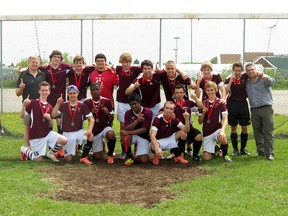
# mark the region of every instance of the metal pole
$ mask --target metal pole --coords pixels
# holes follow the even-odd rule
[[[245,63],[245,48],[246,34],[246,19],[243,19],[243,44],[242,42],[243,46],[243,52],[242,57],[243,55],[242,61],[243,67]]]
[[[180,39],[180,37],[174,37],[174,38],[176,41],[176,48],[174,49],[175,51],[175,62],[177,65],[178,61],[178,39]]]
[[[159,65],[158,66],[161,70],[161,57],[162,43],[162,19],[160,19],[160,24],[159,29],[160,27],[160,31],[159,35],[160,33],[159,38],[159,63],[158,61]]]
[[[0,21],[0,69],[1,85],[0,83],[1,87],[1,115],[3,112],[3,79],[4,75],[3,77],[2,62],[3,47],[2,44],[2,21]]]
[[[193,19],[191,19],[191,45],[190,60],[191,65],[193,61],[192,58],[193,54],[192,56],[193,48]]]
[[[92,65],[94,62],[94,20],[92,20]]]
[[[80,50],[80,54],[83,55],[83,20],[81,20],[81,29],[80,42],[80,47],[81,45]]]

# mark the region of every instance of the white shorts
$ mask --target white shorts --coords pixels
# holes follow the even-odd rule
[[[67,144],[64,147],[64,157],[68,156],[66,155],[71,155],[75,156],[76,150],[76,142],[78,142],[78,144],[82,145],[83,137],[86,132],[86,130],[82,129],[78,130],[80,131],[70,132],[63,132],[63,136],[65,136],[68,140]]]
[[[153,114],[152,119],[153,119],[157,116],[159,111],[161,108],[161,103],[158,103],[153,107],[149,109],[151,110]]]
[[[60,135],[56,132],[55,131],[51,131],[45,137],[41,138],[40,138],[29,140],[31,148],[33,153],[32,158],[32,160],[39,157],[47,155],[46,154],[47,145],[51,148],[53,148],[55,145]]]
[[[113,131],[112,127],[108,126],[104,128],[104,130],[95,136],[94,137],[93,141],[92,150],[94,152],[99,152],[103,151],[103,138],[107,137],[106,136],[106,133],[111,130]]]
[[[216,130],[214,133],[213,133],[205,137],[203,137],[203,152],[214,153],[215,153],[215,145],[214,143],[215,141],[219,143],[218,136],[219,132],[220,134],[221,129]]]
[[[160,149],[163,150],[167,150],[175,148],[179,147],[178,146],[178,142],[176,140],[176,133],[175,133],[170,136],[166,138],[164,138],[157,140],[160,145]]]
[[[124,119],[126,111],[127,111],[132,108],[130,106],[128,103],[124,103],[118,102],[117,105],[117,119],[119,122],[123,122],[124,124]]]
[[[136,155],[136,156],[143,155],[149,155],[150,149],[150,142],[148,140],[141,137],[137,135],[132,135],[132,144],[137,144]]]

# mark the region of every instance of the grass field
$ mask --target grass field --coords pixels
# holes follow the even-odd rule
[[[269,161],[264,158],[257,158],[253,139],[249,139],[247,148],[252,154],[252,156],[242,156],[234,157],[234,162],[231,164],[225,163],[219,159],[215,159],[209,162],[202,163],[201,168],[207,170],[209,174],[202,176],[167,187],[167,189],[179,195],[175,199],[167,200],[159,204],[152,208],[144,208],[133,205],[121,205],[112,203],[90,204],[84,204],[65,201],[58,201],[51,199],[49,195],[51,191],[56,191],[62,186],[56,183],[55,179],[49,178],[49,172],[42,172],[45,170],[54,168],[55,164],[48,160],[37,163],[29,161],[23,162],[19,159],[19,147],[24,144],[21,135],[23,129],[17,113],[16,115],[2,116],[6,124],[8,118],[10,123],[4,126],[10,131],[14,130],[13,136],[0,136],[0,192],[1,196],[0,201],[0,215],[186,215],[280,215],[288,215],[288,173],[287,150],[287,139],[275,139],[275,161]],[[80,169],[84,168],[78,164],[75,164]],[[70,164],[66,164],[67,167],[74,166]],[[158,194],[151,193],[151,197]],[[89,190],[86,195],[89,196]],[[231,147],[229,152],[231,155]]]

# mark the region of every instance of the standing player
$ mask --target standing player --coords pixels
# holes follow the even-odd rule
[[[25,99],[20,113],[21,117],[24,118],[24,115],[30,119],[29,138],[31,149],[26,146],[21,146],[21,158],[25,160],[28,159],[36,161],[42,160],[42,157],[46,155],[47,157],[54,161],[58,162],[54,155],[57,151],[63,147],[67,142],[67,138],[51,130],[51,126],[53,125],[53,120],[51,117],[52,107],[47,101],[48,96],[50,92],[50,85],[45,80],[39,84],[39,92],[40,96],[39,99],[34,100],[30,101],[30,99]],[[47,144],[51,149],[46,154],[46,150]]]
[[[73,85],[67,87],[68,101],[63,103],[63,99],[60,95],[55,106],[52,112],[52,117],[56,118],[59,114],[61,117],[61,127],[64,136],[68,138],[68,141],[64,149],[64,156],[68,162],[72,161],[73,157],[75,156],[76,150],[76,142],[82,144],[85,135],[88,143],[92,144],[93,140],[93,136],[92,131],[94,124],[94,118],[88,107],[83,103],[78,101],[77,97],[79,91],[77,87]],[[87,118],[89,121],[89,128],[87,131],[83,129],[83,121]],[[89,164],[93,164],[87,159],[86,161],[84,158],[84,163]]]
[[[100,96],[101,92],[101,87],[99,83],[91,83],[90,88],[92,98],[84,101],[84,102],[89,108],[94,116],[95,122],[93,129],[93,133],[94,137],[93,144],[88,142],[84,147],[83,154],[82,154],[80,162],[83,162],[88,155],[92,147],[93,152],[94,160],[101,160],[103,157],[103,138],[107,138],[108,152],[107,163],[112,164],[114,163],[113,154],[115,147],[116,140],[114,131],[111,126],[112,126],[114,115],[112,107],[112,104],[110,100],[104,97]]]
[[[189,114],[186,110],[183,114],[185,121],[185,125],[183,125],[179,119],[173,118],[175,105],[172,101],[166,101],[164,105],[164,113],[161,114],[155,117],[153,121],[150,135],[151,143],[151,150],[154,154],[153,162],[154,166],[159,164],[159,157],[163,157],[162,150],[167,150],[171,149],[172,152],[175,156],[173,161],[178,162],[185,164],[189,162],[181,156],[181,149],[185,148],[185,143],[187,138],[187,134],[190,129]]]
[[[237,155],[241,154],[246,155],[251,155],[246,149],[247,142],[248,138],[248,125],[250,125],[250,116],[247,99],[247,93],[245,88],[246,84],[248,78],[246,73],[242,73],[243,71],[243,65],[240,63],[234,63],[232,67],[233,71],[231,75],[226,78],[225,85],[226,91],[228,94],[227,99],[228,119],[228,123],[231,127],[231,132],[230,136],[232,144],[234,150],[232,155]],[[238,139],[237,128],[238,122],[241,127],[241,147],[239,153],[238,144]]]
[[[131,150],[131,144],[137,144],[136,157],[138,157],[141,163],[148,163],[149,160],[150,142],[149,132],[152,120],[152,111],[149,109],[144,107],[140,105],[141,100],[139,95],[133,92],[128,99],[131,109],[125,113],[125,118],[124,129],[120,131],[121,136],[122,135],[125,142],[124,147],[127,157],[128,158],[124,164],[126,165],[130,165],[134,162]]]
[[[203,142],[203,160],[211,160],[212,156],[215,152],[215,148],[214,141],[221,143],[221,147],[223,154],[223,159],[227,162],[231,163],[232,161],[228,154],[228,145],[227,138],[225,134],[225,129],[228,123],[227,118],[227,109],[225,103],[218,98],[216,94],[218,90],[217,86],[215,82],[208,81],[205,85],[205,92],[209,98],[203,101],[204,106],[202,112],[200,109],[198,121],[201,125],[203,122],[203,137],[204,135]]]
[[[139,75],[141,72],[141,67],[131,66],[132,61],[132,57],[130,53],[124,53],[120,55],[119,59],[119,63],[121,63],[121,66],[117,66],[116,69],[116,73],[119,77],[119,85],[117,91],[116,99],[117,103],[117,118],[120,123],[120,131],[125,129],[124,128],[124,118],[125,114],[130,108],[130,106],[128,100],[128,95],[125,94],[125,91],[130,85]],[[125,159],[126,155],[123,147],[123,143],[124,139],[121,135],[122,153],[120,157],[121,159]]]
[[[132,84],[126,89],[125,94],[128,95],[134,92],[134,91],[138,92],[141,98],[141,105],[150,109],[153,113],[153,118],[158,115],[157,114],[161,107],[160,102],[161,102],[160,93],[160,83],[164,75],[164,73],[156,73],[152,72],[153,68],[153,63],[149,60],[144,60],[141,64],[141,68],[142,72],[138,77],[138,78],[134,80]]]

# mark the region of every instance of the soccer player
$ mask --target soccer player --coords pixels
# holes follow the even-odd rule
[[[24,146],[21,147],[21,157],[23,160],[30,159],[28,160],[40,161],[45,155],[52,160],[58,162],[58,159],[54,155],[57,151],[63,147],[67,142],[67,138],[51,130],[53,124],[53,120],[51,114],[53,108],[47,101],[50,91],[50,85],[46,81],[42,81],[39,85],[38,91],[40,95],[39,99],[34,100],[25,99],[20,113],[21,118],[28,118],[30,126],[29,129],[29,140],[31,148]],[[46,154],[46,149],[47,145],[51,148]]]
[[[88,107],[91,111],[95,119],[95,123],[92,131],[94,136],[93,144],[88,142],[84,147],[83,153],[79,162],[83,162],[83,158],[87,157],[92,147],[93,155],[95,160],[101,160],[103,157],[103,138],[106,138],[107,141],[108,151],[107,163],[112,164],[114,163],[113,154],[115,147],[116,140],[114,131],[112,127],[113,120],[114,118],[114,114],[111,101],[107,98],[101,96],[101,88],[100,84],[96,82],[90,85],[90,90],[92,98],[84,101],[84,102]]]
[[[228,94],[227,99],[228,119],[228,123],[231,127],[231,132],[230,136],[232,144],[234,150],[232,155],[240,155],[238,154],[247,155],[251,155],[246,149],[247,142],[248,138],[248,125],[251,125],[250,118],[250,114],[248,106],[247,97],[247,93],[245,88],[248,77],[246,73],[242,73],[243,71],[243,65],[237,62],[232,65],[233,73],[225,79],[225,89]],[[240,153],[238,146],[238,140],[237,127],[238,123],[241,127],[241,134],[240,136],[241,140],[241,144]]]
[[[151,150],[154,154],[153,162],[154,166],[159,164],[159,157],[163,157],[162,150],[167,150],[171,149],[172,152],[175,156],[173,161],[178,162],[185,164],[189,162],[181,156],[181,149],[185,148],[185,143],[187,138],[187,134],[190,129],[190,124],[189,120],[190,116],[186,109],[183,115],[185,122],[184,126],[178,118],[174,118],[174,114],[175,104],[171,101],[167,101],[164,105],[164,113],[161,114],[155,117],[153,121],[150,135],[151,143]]]
[[[129,165],[133,164],[133,157],[131,151],[131,144],[137,144],[136,153],[136,157],[138,157],[141,163],[148,163],[149,159],[150,144],[149,146],[150,140],[149,133],[152,120],[152,115],[153,115],[151,110],[142,106],[141,105],[141,100],[139,95],[133,92],[128,98],[129,103],[132,108],[125,113],[125,118],[124,129],[119,132],[123,136],[124,142],[124,147],[127,157],[127,159],[124,164]]]
[[[205,85],[204,90],[208,97],[207,99],[203,101],[203,106],[204,104],[203,110],[200,110],[198,120],[199,124],[203,124],[202,131],[203,129],[203,159],[207,161],[207,160],[211,160],[212,156],[215,152],[215,148],[214,141],[215,141],[221,144],[221,148],[223,153],[223,159],[227,162],[231,163],[232,161],[228,154],[228,143],[227,138],[225,134],[225,129],[228,123],[227,116],[228,115],[227,110],[225,103],[216,96],[218,89],[217,84],[209,80]]]
[[[60,95],[55,106],[52,112],[52,117],[54,118],[60,115],[61,117],[61,127],[64,136],[68,138],[68,141],[64,148],[64,156],[67,162],[71,162],[76,153],[76,142],[81,145],[83,141],[83,137],[87,136],[87,144],[89,141],[91,145],[93,141],[93,136],[92,131],[94,124],[94,118],[88,107],[83,103],[78,101],[78,96],[79,90],[75,85],[71,85],[67,87],[68,101],[63,103],[63,99]],[[89,128],[87,131],[83,129],[83,123],[86,118],[89,120]],[[84,163],[89,164],[93,164],[87,159],[86,161],[84,158]]]

